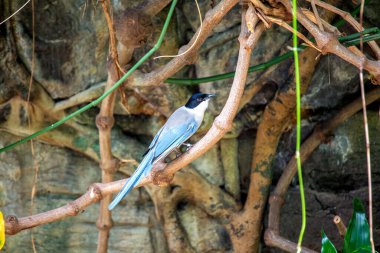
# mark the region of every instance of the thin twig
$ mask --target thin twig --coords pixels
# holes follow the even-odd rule
[[[32,107],[31,109],[30,99],[33,82],[35,65],[35,9],[34,0],[31,1],[32,13],[32,49],[31,66],[31,70],[28,89],[27,102],[26,104],[28,113],[27,118],[28,116],[28,126],[29,130],[31,127]],[[31,193],[30,214],[33,215],[34,205],[34,201],[36,193],[39,168],[38,160],[37,162],[35,155],[34,141],[30,139],[30,144],[33,163],[34,171],[33,181]],[[31,241],[33,252],[37,253],[35,242],[33,228],[30,232],[31,237]]]
[[[316,46],[305,36],[301,33],[297,31],[294,31],[292,27],[287,24],[287,23],[282,20],[268,16],[267,19],[279,25],[284,28],[293,33],[294,32],[298,35],[296,36],[303,40],[306,44],[318,51],[321,52],[321,50]]]
[[[332,53],[359,68],[362,64],[363,68],[373,74],[374,78],[377,82],[380,82],[380,61],[374,61],[367,58],[363,63],[363,59],[352,52],[343,46],[333,34],[322,31],[311,21],[305,16],[299,8],[297,8],[297,16],[298,20],[311,34],[315,39],[319,48],[321,49],[323,54]],[[288,0],[279,0],[287,9],[290,13],[293,10]],[[315,0],[317,5],[321,1]]]
[[[372,174],[371,167],[370,144],[370,140],[368,127],[368,123],[366,105],[365,90],[364,86],[363,69],[363,65],[360,65],[359,71],[361,96],[362,100],[363,114],[363,120],[365,135],[365,141],[366,153],[367,165],[368,187],[369,213],[369,223],[370,241],[371,245],[372,253],[375,253],[374,241],[373,236],[373,219],[372,196]],[[363,29],[363,23],[364,5],[365,1],[361,0],[360,11],[360,31],[364,30]],[[360,51],[364,56],[363,47],[363,36],[361,31],[360,36]]]
[[[0,22],[0,25],[6,22],[7,21],[23,9],[30,1],[30,0],[27,1],[27,2],[18,9],[12,14],[4,20]]]
[[[186,54],[187,53],[195,46],[198,39],[202,31],[203,24],[201,11],[198,2],[198,0],[195,0],[196,5],[198,13],[200,24],[200,26],[197,32],[195,40],[189,48],[188,48],[183,52],[179,54],[175,55],[165,55],[154,57],[154,59],[165,58],[172,58],[181,56]]]
[[[338,28],[330,24],[326,21],[323,19],[319,17],[319,19],[321,22],[323,26],[323,27],[327,29],[327,31],[334,33],[336,35],[341,35],[341,33],[338,29]],[[313,12],[312,12],[307,9],[303,8],[301,8],[302,12],[314,23],[317,24],[317,20]]]
[[[359,32],[360,32],[364,29],[351,15],[351,14],[340,9],[325,2],[324,2],[317,0],[313,0],[316,4],[325,9],[335,13],[342,17],[345,20],[353,27]],[[380,49],[376,42],[375,41],[371,41],[367,43],[369,44],[376,56],[379,61],[380,59]],[[308,0],[306,1],[310,1],[312,0]]]
[[[317,23],[320,30],[324,31],[324,30],[321,20],[319,16],[318,11],[315,5],[315,0],[311,0],[311,4],[315,18]]]

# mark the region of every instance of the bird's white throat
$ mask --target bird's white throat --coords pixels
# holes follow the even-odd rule
[[[202,102],[201,102],[198,106],[192,109],[190,109],[194,115],[195,118],[198,124],[202,124],[201,123],[203,120],[204,114],[207,108],[208,108],[209,100],[207,100]]]

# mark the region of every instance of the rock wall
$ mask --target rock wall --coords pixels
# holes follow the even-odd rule
[[[34,141],[34,156],[28,142],[0,155],[0,209],[6,215],[26,216],[59,207],[80,196],[93,183],[102,180],[97,155],[95,118],[98,108],[94,108],[73,120],[88,132],[71,132],[77,139],[75,151],[59,143],[55,145]],[[56,1],[43,0],[35,2],[36,59],[34,76],[35,82],[42,87],[54,102],[63,100],[107,80],[106,61],[108,50],[108,32],[100,6],[91,1]],[[332,217],[339,213],[347,225],[352,209],[352,198],[355,196],[367,201],[367,185],[364,141],[362,125],[362,115],[358,113],[334,131],[329,142],[319,146],[304,165],[308,222],[304,244],[318,251],[320,247],[320,231],[323,227],[336,246],[342,243],[332,221]],[[225,190],[238,200],[244,201],[249,183],[252,150],[256,129],[265,106],[284,85],[291,61],[289,60],[277,66],[268,79],[268,84],[243,109],[236,118],[234,132],[191,165],[209,182]],[[192,87],[165,84],[158,87],[145,88],[140,91],[150,102],[149,107],[155,111],[148,114],[126,112],[118,102],[117,107],[116,124],[113,134],[113,152],[119,157],[130,157],[139,161],[153,135],[162,124],[166,116],[183,103],[193,91],[216,92],[219,96],[212,102],[206,120],[206,127],[222,108],[227,98],[232,79],[228,79]],[[142,188],[131,192],[113,212],[114,226],[111,231],[109,253],[134,252],[143,253],[168,251],[161,221],[156,215],[150,192]],[[310,133],[316,124],[329,118],[343,106],[359,96],[357,69],[334,56],[321,56],[310,86],[302,101],[306,116],[303,121],[304,139]],[[95,252],[98,232],[95,224],[98,213],[98,204],[88,208],[80,215],[42,226],[8,237],[4,252],[32,252],[31,233],[34,235],[37,252]],[[16,62],[30,72],[31,67],[31,9],[29,5],[5,25],[0,26],[0,132],[0,148],[15,141],[20,137],[2,130],[10,116],[10,109],[4,104],[13,96],[26,97],[28,79],[14,79],[8,69],[7,55],[12,51],[17,52]],[[240,7],[236,6],[214,30],[212,35],[201,48],[197,62],[181,71],[178,76],[201,77],[233,71],[237,60],[238,43],[237,39],[240,27]],[[232,252],[231,243],[222,221],[211,218],[202,209],[191,203],[183,202],[177,207],[176,214],[194,252]],[[199,25],[194,2],[185,0],[179,3],[160,54],[176,53],[179,46],[187,42]],[[379,205],[380,128],[377,103],[369,107],[369,123],[371,139],[374,195],[375,241],[379,244],[380,228],[377,224],[380,218]],[[262,63],[286,51],[290,43],[291,34],[281,28],[274,26],[265,32],[253,52],[251,65]],[[289,190],[281,218],[281,233],[293,241],[297,239],[301,220],[298,185],[296,179]],[[294,153],[294,130],[289,130],[281,139],[273,167],[273,186],[275,185],[283,169]],[[137,50],[132,61],[138,60],[155,42],[166,15],[167,9],[153,18],[154,32],[147,45]],[[4,1],[0,6],[1,19],[16,9],[20,1]],[[115,15],[131,4],[137,5],[139,1],[118,1],[113,2]],[[369,9],[366,21],[368,26],[379,25],[378,12]],[[39,170],[36,186],[37,190],[33,208],[30,199],[36,164]],[[139,71],[147,72],[164,64],[164,60],[145,63]],[[247,88],[266,72],[262,71],[250,74],[247,81]],[[214,1],[201,1],[202,14],[212,8]],[[133,108],[139,106],[138,100],[131,95],[127,104]],[[90,143],[95,155],[90,157],[84,154]],[[276,249],[263,246],[263,252],[281,252]],[[378,0],[369,1],[368,6],[380,6]],[[125,172],[117,174],[117,179],[125,177]],[[200,139],[201,133],[192,140]],[[367,89],[373,88],[368,82]]]

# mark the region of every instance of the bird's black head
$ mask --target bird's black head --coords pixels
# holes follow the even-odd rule
[[[190,108],[192,109],[196,107],[204,101],[206,101],[215,96],[215,94],[210,94],[198,93],[194,93],[190,98],[186,104],[185,107]]]

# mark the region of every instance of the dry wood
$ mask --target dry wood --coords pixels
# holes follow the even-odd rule
[[[350,63],[359,68],[362,66],[366,70],[372,74],[377,82],[380,83],[380,61],[374,61],[367,58],[360,57],[352,52],[341,44],[338,40],[336,36],[330,33],[321,30],[311,21],[303,14],[301,9],[297,7],[297,16],[298,20],[311,34],[315,39],[319,48],[320,48],[323,54],[330,53],[334,54],[346,61]],[[291,3],[287,0],[279,0],[286,8],[290,14],[292,10]],[[319,1],[314,1],[318,6]],[[378,53],[374,52],[378,55]]]
[[[140,73],[136,72],[128,78],[128,87],[134,88],[137,92],[139,87],[150,86],[156,86],[161,84],[165,80],[172,76],[185,66],[189,64],[193,64],[196,59],[198,51],[202,45],[211,33],[214,27],[219,24],[222,19],[240,0],[223,0],[217,5],[206,13],[203,22],[202,30],[198,29],[190,41],[187,45],[180,48],[179,54],[185,51],[192,45],[194,45],[186,54],[175,58],[170,61],[164,66],[149,73],[143,75]],[[200,35],[198,36],[198,32]]]
[[[347,229],[340,216],[339,217],[338,215],[334,217],[333,221],[337,228],[339,233],[343,239],[346,233]]]
[[[113,112],[115,103],[116,91],[113,92],[103,100],[100,107],[100,111],[96,118],[96,122],[99,132],[100,162],[100,167],[102,170],[102,183],[108,183],[113,181],[113,175],[117,170],[119,161],[113,157],[111,149],[111,132],[114,122]],[[110,48],[110,57],[108,67],[108,78],[105,87],[105,91],[109,90],[120,77],[117,48],[116,43],[116,38],[114,30],[113,23],[110,12],[112,7],[110,1],[106,0],[107,1],[101,1],[102,8],[106,19],[109,32]],[[108,209],[108,206],[112,199],[112,195],[108,195],[100,200],[99,215],[96,224],[99,231],[98,237],[97,250],[98,253],[106,253],[108,250],[108,240],[112,223],[111,213]]]
[[[355,18],[352,17],[350,13],[344,11],[328,3],[317,0],[306,0],[309,1],[314,1],[314,3],[326,9],[339,15],[340,16],[350,24],[353,28],[359,32],[364,30],[364,29]],[[367,43],[369,44],[376,56],[379,61],[380,59],[380,49],[376,42],[375,41],[371,41]]]

